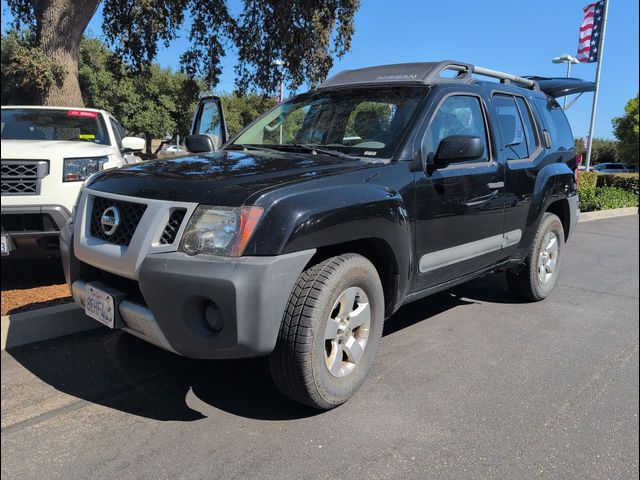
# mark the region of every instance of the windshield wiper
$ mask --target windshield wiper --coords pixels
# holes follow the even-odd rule
[[[278,149],[286,150],[287,148],[302,149],[315,154],[323,154],[337,157],[353,159],[357,159],[358,157],[351,155],[335,150],[320,148],[316,145],[312,144],[280,144],[280,145],[273,146]]]
[[[278,151],[272,148],[267,147],[263,146],[248,144],[235,144],[235,143],[230,145],[226,148],[230,150],[255,150],[260,151],[275,152],[277,153]]]

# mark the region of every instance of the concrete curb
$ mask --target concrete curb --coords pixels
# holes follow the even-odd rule
[[[639,213],[638,207],[630,207],[628,208],[622,208],[616,209],[602,210],[590,212],[585,212],[581,213],[579,219],[579,223],[583,222],[587,222],[596,220],[619,217],[625,216],[636,215]]]
[[[83,310],[74,303],[49,307],[1,317],[1,350],[29,344],[60,337],[83,331],[100,328],[100,324],[86,316]]]

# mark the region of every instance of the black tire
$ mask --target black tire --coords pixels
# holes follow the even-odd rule
[[[518,271],[507,270],[507,279],[511,292],[518,298],[529,301],[540,301],[547,297],[554,288],[559,276],[564,246],[564,228],[559,218],[554,214],[546,212],[541,220],[531,246],[523,268]],[[557,255],[552,273],[541,274],[539,269],[544,268],[545,258],[549,258],[548,252],[544,258],[545,248],[550,234],[554,235],[557,242]],[[540,278],[545,275],[545,280]]]
[[[363,256],[349,253],[330,258],[307,269],[300,276],[292,292],[284,315],[275,349],[269,358],[270,371],[277,386],[285,395],[294,400],[317,409],[328,410],[346,402],[361,386],[372,367],[375,354],[378,348],[382,334],[384,319],[384,294],[378,274],[372,263]],[[345,292],[355,288],[364,291],[370,310],[366,342],[359,361],[353,363],[352,370],[338,378],[329,371],[328,346],[333,344],[325,338],[331,316],[336,316],[336,304]],[[358,329],[353,329],[353,336],[357,335]],[[361,305],[357,301],[352,305]],[[341,352],[340,365],[343,357]]]

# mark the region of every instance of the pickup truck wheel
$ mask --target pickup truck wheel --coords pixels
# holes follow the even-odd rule
[[[384,318],[384,298],[382,286],[375,267],[365,257],[355,254],[345,254],[330,258],[307,269],[300,276],[292,292],[281,326],[275,349],[269,358],[270,369],[276,385],[288,397],[312,407],[325,410],[333,408],[345,402],[358,390],[370,371],[382,334]]]
[[[517,273],[513,271],[507,271],[507,279],[510,289],[515,296],[530,301],[538,301],[547,297],[553,289],[558,279],[564,242],[564,231],[562,223],[556,215],[548,212],[543,216],[527,257],[525,267]]]

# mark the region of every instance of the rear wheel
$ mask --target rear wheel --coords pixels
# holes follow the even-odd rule
[[[538,301],[544,299],[550,294],[558,280],[564,243],[564,231],[562,223],[556,215],[546,212],[543,216],[531,246],[523,268],[519,272],[507,271],[507,279],[510,289],[515,296],[530,301]]]
[[[329,409],[344,403],[357,391],[368,375],[381,338],[384,318],[384,297],[380,279],[374,266],[366,258],[356,254],[345,254],[331,258],[311,267],[302,273],[291,295],[283,320],[275,349],[269,359],[270,368],[275,382],[279,389],[290,398],[318,409]]]

